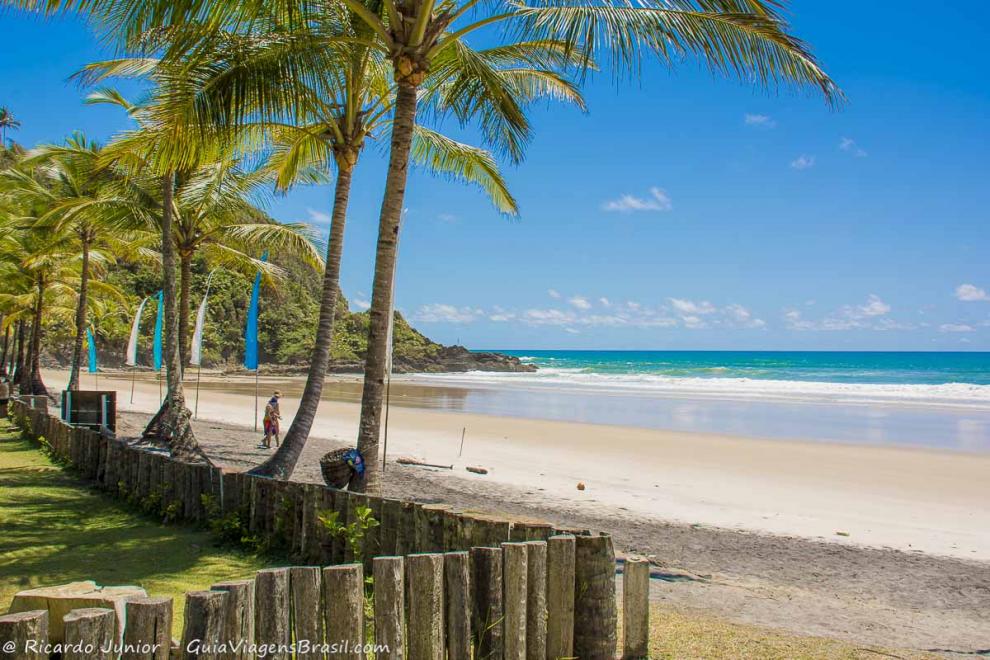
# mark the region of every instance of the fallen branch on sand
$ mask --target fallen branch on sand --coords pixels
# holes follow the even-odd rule
[[[452,470],[454,465],[441,465],[428,463],[411,458],[404,457],[396,459],[396,463],[403,465],[406,465]]]

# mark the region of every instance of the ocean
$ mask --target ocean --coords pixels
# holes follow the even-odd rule
[[[580,351],[558,350],[502,350],[538,367],[538,372],[521,374],[470,374],[472,380],[510,382],[521,384],[613,390],[638,390],[729,397],[755,398],[863,400],[990,408],[990,352],[782,352],[766,351]]]
[[[886,444],[990,452],[990,352],[850,352],[501,350],[539,368],[533,373],[500,373],[432,374],[412,377],[417,381],[459,388],[462,394],[451,400],[450,409],[489,414],[772,438],[814,440],[861,444]]]

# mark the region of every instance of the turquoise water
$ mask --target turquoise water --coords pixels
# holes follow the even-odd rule
[[[573,373],[609,375],[645,375],[675,378],[724,378],[856,384],[901,384],[924,385],[961,384],[990,385],[990,353],[978,352],[819,352],[724,351],[578,351],[556,350],[511,350],[502,352],[519,357],[545,370],[566,370]]]
[[[981,452],[990,451],[990,353],[628,351],[503,350],[539,368],[532,373],[503,373],[481,372],[418,375],[413,379],[445,385],[458,395],[452,409],[496,415],[727,434],[765,438],[817,440],[858,444],[900,445]]]

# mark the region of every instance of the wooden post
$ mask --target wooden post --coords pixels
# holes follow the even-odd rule
[[[44,650],[48,643],[48,612],[44,610],[34,610],[4,615],[0,615],[0,660],[47,660],[50,655]]]
[[[503,652],[502,630],[503,604],[502,552],[500,548],[476,547],[470,550],[471,569],[471,582],[473,590],[472,619],[472,629],[474,633],[474,658],[501,660]]]
[[[378,557],[373,559],[375,635],[375,645],[389,649],[376,655],[376,659],[385,660],[402,660],[404,656],[404,562],[402,557]]]
[[[504,610],[503,625],[503,657],[507,660],[526,660],[527,588],[527,547],[525,543],[503,543],[503,606]]]
[[[181,658],[202,658],[213,660],[221,657],[216,651],[219,647],[222,637],[228,593],[217,591],[195,591],[186,593],[184,618],[180,654]]]
[[[361,564],[348,564],[338,566],[324,567],[323,572],[324,604],[325,625],[327,644],[338,644],[338,652],[328,654],[332,658],[353,658],[360,659],[365,656],[361,650],[355,650],[356,645],[364,645],[364,597],[363,570]]]
[[[413,554],[406,558],[406,595],[407,633],[409,658],[419,660],[442,660],[445,656],[444,647],[443,554]]]
[[[121,660],[168,660],[171,646],[171,634],[173,610],[173,602],[171,598],[134,598],[125,603],[125,616],[126,626],[124,632]]]
[[[449,657],[453,660],[467,659],[471,657],[471,611],[472,607],[470,585],[470,564],[468,552],[453,552],[444,554],[445,617],[447,628],[447,645]]]
[[[259,570],[255,578],[255,640],[259,645],[263,644],[286,648],[291,641],[289,583],[289,568],[271,568]],[[291,657],[288,653],[276,650],[267,657],[279,660]]]
[[[321,601],[321,576],[319,567],[293,567],[289,569],[292,607],[292,624],[293,638],[297,646],[296,660],[323,659],[323,654],[320,650],[323,640],[323,627]]]
[[[117,640],[116,631],[116,616],[114,610],[99,608],[82,608],[71,611],[63,617],[65,645],[62,656],[63,660],[111,660],[117,656],[111,651]]]
[[[575,547],[574,655],[581,658],[613,658],[616,652],[616,627],[617,621],[615,587],[615,558],[611,537],[605,534],[594,536],[577,536]]]
[[[548,538],[547,546],[547,658],[567,658],[573,656],[575,580],[575,537],[571,535],[559,535]]]
[[[649,633],[649,562],[643,559],[628,559],[624,561],[623,576],[623,628],[624,634],[623,657],[628,660],[637,660],[647,658],[649,654],[648,645]]]
[[[240,580],[219,583],[212,586],[210,590],[226,592],[227,598],[222,635],[222,640],[236,642],[240,640],[245,641],[236,651],[232,649],[224,656],[225,660],[238,660],[251,659],[253,655],[248,647],[255,642],[255,580]]]
[[[527,590],[526,625],[527,639],[526,644],[527,652],[526,656],[528,660],[545,660],[547,643],[547,605],[546,600],[547,578],[547,545],[545,541],[530,541],[526,543],[527,549]]]

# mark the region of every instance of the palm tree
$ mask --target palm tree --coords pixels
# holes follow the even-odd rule
[[[360,0],[341,0],[370,26],[378,38],[373,43],[391,58],[397,90],[386,183],[380,215],[358,443],[366,463],[365,482],[357,487],[377,490],[379,478],[379,442],[397,249],[408,167],[417,120],[418,96],[432,69],[445,58],[460,59],[465,37],[481,29],[501,27],[510,40],[521,35],[531,39],[552,39],[584,53],[604,59],[616,75],[634,71],[645,54],[672,66],[685,54],[692,54],[719,73],[733,73],[767,84],[814,85],[831,101],[839,97],[836,87],[802,42],[789,34],[779,11],[780,3],[769,0],[655,0],[634,5],[614,2],[591,3],[578,0],[552,0],[534,3],[498,2],[483,5],[474,0],[441,3],[434,0],[384,0],[384,10],[378,14]]]
[[[283,189],[298,180],[312,181],[314,176],[335,166],[337,173],[317,335],[299,409],[278,452],[254,472],[286,479],[292,472],[312,427],[328,368],[339,282],[339,270],[351,177],[367,139],[387,127],[394,94],[382,54],[364,45],[345,43],[345,39],[371,36],[366,26],[348,11],[334,14],[315,13],[303,26],[293,26],[291,18],[269,13],[255,18],[250,36],[227,33],[212,36],[196,46],[190,60],[208,63],[206,67],[169,69],[177,79],[169,88],[187,90],[174,95],[172,111],[178,113],[181,122],[246,127],[257,121],[270,133],[276,144],[272,164],[278,174],[278,186]],[[556,97],[583,105],[575,89],[550,69],[563,59],[562,48],[549,42],[527,44],[510,53],[497,49],[477,54],[478,67],[521,97]],[[436,172],[475,182],[485,189],[501,211],[514,212],[516,208],[489,154],[420,127],[416,135],[415,160]],[[434,81],[429,98],[440,113],[446,111],[446,95],[463,72],[452,67]],[[305,71],[299,79],[285,78],[284,71]]]
[[[7,107],[0,107],[0,146],[6,146],[6,134],[8,129],[12,129],[15,130],[21,126],[21,122],[16,119]]]
[[[23,179],[6,171],[0,177],[0,270],[4,275],[4,286],[0,293],[0,306],[5,312],[5,323],[19,322],[16,383],[24,394],[49,395],[41,374],[41,341],[46,321],[52,319],[67,320],[74,311],[78,276],[78,261],[73,236],[66,232],[57,233],[38,229],[35,225],[43,208],[32,202],[25,203],[22,196],[12,191],[23,184]],[[30,335],[25,339],[25,323],[30,325]],[[28,356],[23,357],[22,349],[26,347]]]
[[[101,147],[79,133],[69,138],[64,145],[47,145],[34,150],[25,158],[25,166],[37,168],[44,179],[30,192],[48,204],[48,210],[39,218],[37,229],[58,233],[69,231],[75,236],[81,258],[80,279],[75,317],[75,331],[67,390],[78,390],[89,301],[90,287],[117,295],[100,280],[90,281],[94,268],[99,274],[120,255],[144,256],[146,252],[131,240],[139,235],[135,233],[149,225],[149,219],[142,193],[132,182],[101,162]]]

